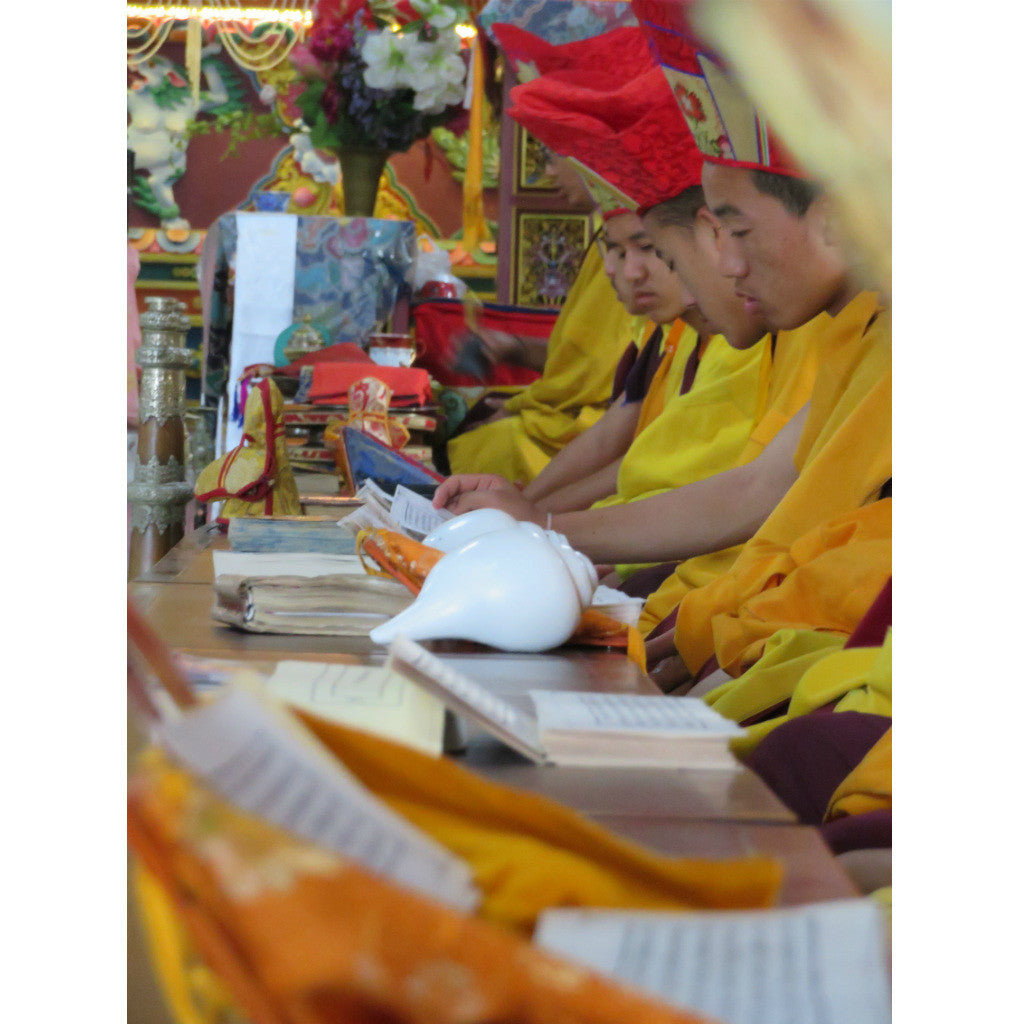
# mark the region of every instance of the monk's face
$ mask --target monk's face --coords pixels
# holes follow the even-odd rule
[[[617,213],[605,222],[601,243],[604,259],[604,267],[619,297],[630,313],[643,316],[657,323],[668,323],[681,316],[693,302],[692,296],[682,290],[675,276],[658,257],[639,217],[633,213]]]
[[[746,309],[742,300],[735,294],[732,282],[722,274],[719,264],[717,223],[706,210],[702,209],[692,227],[661,223],[656,214],[647,214],[642,221],[660,257],[694,299],[710,330],[724,335],[733,348],[748,348],[767,332],[763,317]]]
[[[847,299],[848,265],[839,248],[831,242],[825,199],[815,199],[803,215],[794,214],[777,198],[758,191],[750,170],[705,162],[702,179],[707,206],[721,224],[719,251],[721,272],[731,280],[736,293],[749,313],[761,315],[772,331],[796,328],[824,311],[837,313]]]

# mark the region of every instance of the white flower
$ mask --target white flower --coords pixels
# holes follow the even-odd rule
[[[457,9],[436,0],[410,0],[411,5],[423,19],[436,29],[448,28],[456,23],[459,13]]]
[[[368,66],[363,78],[371,88],[390,90],[401,87],[407,61],[402,45],[402,37],[389,31],[369,32],[359,54]]]
[[[273,105],[277,97],[277,90],[274,85],[268,83],[263,85],[259,93],[259,99],[267,106]]]

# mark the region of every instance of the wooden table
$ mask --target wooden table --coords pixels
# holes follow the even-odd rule
[[[456,759],[475,772],[507,786],[543,795],[583,813],[623,837],[671,855],[714,858],[764,854],[778,857],[788,868],[781,901],[788,904],[856,895],[855,888],[821,840],[816,829],[797,826],[795,817],[752,772],[639,768],[571,768],[533,765],[487,734],[470,728],[467,750]],[[383,660],[386,652],[365,638],[339,638],[246,633],[215,622],[210,615],[213,600],[211,548],[227,544],[222,535],[189,535],[142,579],[129,585],[129,595],[169,646],[192,655],[249,662],[291,659],[371,664]],[[506,699],[525,705],[530,687],[620,693],[661,693],[653,682],[618,651],[567,649],[540,655],[507,654],[468,644],[450,642],[427,644],[440,657]],[[204,561],[209,563],[208,581],[194,582],[205,574]]]

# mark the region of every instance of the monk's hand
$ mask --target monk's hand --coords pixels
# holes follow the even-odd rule
[[[525,346],[521,339],[516,335],[486,327],[477,324],[476,333],[481,343],[481,354],[493,365],[505,363],[521,364],[525,358]]]
[[[506,512],[518,521],[530,521],[542,526],[546,525],[546,514],[540,511],[515,488],[510,491],[502,490],[478,490],[461,493],[447,506],[450,511],[460,514],[480,508],[494,508]]]
[[[461,495],[477,491],[509,491],[513,493],[519,493],[515,484],[498,474],[454,474],[441,483],[435,491],[432,501],[434,508],[449,508],[452,512],[451,504]]]

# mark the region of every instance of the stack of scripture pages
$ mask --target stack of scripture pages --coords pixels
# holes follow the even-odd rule
[[[453,712],[463,715],[537,764],[734,769],[740,767],[729,748],[729,741],[743,730],[696,698],[530,690],[536,714],[530,715],[450,667],[412,641],[401,636],[390,645],[387,666],[439,697]]]
[[[215,600],[211,613],[217,621],[251,632],[287,634],[339,636],[367,636],[372,629],[393,617],[410,605],[414,597],[405,587],[393,580],[379,577],[339,575],[318,577],[283,577],[251,578],[232,576],[218,577],[214,584]]]
[[[391,579],[366,574],[357,557],[306,553],[254,553],[217,550],[213,553],[215,574],[213,616],[218,621],[252,632],[339,636],[365,636],[374,628],[408,607],[414,598],[405,587]]]

